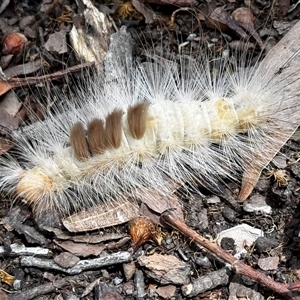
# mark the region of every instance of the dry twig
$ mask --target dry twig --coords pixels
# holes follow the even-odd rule
[[[161,222],[177,230],[205,248],[215,254],[220,258],[229,263],[230,263],[233,269],[237,274],[246,276],[250,278],[254,281],[261,284],[285,297],[285,298],[295,300],[300,300],[300,295],[293,292],[289,289],[289,285],[281,283],[276,282],[271,278],[259,271],[252,268],[236,258],[232,255],[224,250],[216,244],[213,243],[201,236],[196,232],[187,226],[183,221],[179,220],[173,210],[168,210],[161,215]],[[296,285],[294,283],[293,287],[294,289]]]

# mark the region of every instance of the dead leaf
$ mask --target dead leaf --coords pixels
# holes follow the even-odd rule
[[[9,274],[3,270],[0,269],[0,280],[5,283],[11,286],[12,286],[14,281],[15,277]]]
[[[71,232],[76,232],[89,231],[101,228],[109,227],[121,224],[126,222],[133,218],[139,216],[138,207],[137,203],[131,202],[125,202],[122,199],[120,204],[116,205],[117,201],[115,201],[115,205],[111,205],[107,204],[99,205],[72,215],[62,220],[64,226]]]
[[[300,49],[300,41],[299,37],[300,27],[300,21],[285,36],[276,46],[272,48],[264,59],[260,64],[254,75],[264,79],[263,80],[271,85],[276,85],[276,82],[280,82],[284,88],[279,91],[284,95],[288,93],[288,97],[298,99],[299,87],[299,75],[298,68],[300,61],[300,57],[295,49]],[[293,134],[300,124],[300,114],[296,115],[293,115],[293,120],[288,127],[285,121],[278,120],[277,126],[281,130],[277,132],[265,132],[265,134],[270,136],[269,142],[262,147],[255,149],[255,158],[247,164],[246,169],[243,175],[242,183],[240,193],[238,197],[239,201],[244,201],[251,193],[258,180],[263,169],[275,156],[286,142]],[[286,64],[286,59],[290,57],[289,64]]]
[[[18,129],[20,121],[19,118],[16,118],[12,116],[5,111],[4,110],[0,110],[0,126],[5,127],[3,128],[8,128],[12,130]]]
[[[60,242],[56,240],[54,240],[55,243],[62,248],[67,251],[77,256],[86,257],[91,255],[98,256],[100,255],[105,248],[105,244],[96,244],[98,245],[93,244],[75,243],[71,241]]]
[[[138,12],[142,14],[143,15],[145,19],[145,23],[148,24],[154,21],[155,15],[154,11],[153,11],[146,6],[145,5],[145,4],[137,0],[132,0],[132,4]]]
[[[96,244],[109,241],[122,239],[125,235],[120,233],[116,233],[114,232],[101,235],[97,234],[93,235],[86,234],[80,235],[72,235],[65,232],[57,228],[43,228],[47,230],[54,232],[57,238],[63,240],[71,240],[78,243],[83,243]]]
[[[139,210],[140,214],[148,217],[155,223],[159,224],[159,218],[161,214],[165,211],[169,209],[174,209],[178,218],[184,221],[184,216],[181,205],[180,206],[180,201],[178,197],[174,195],[167,195],[161,194],[154,190],[144,188],[135,191],[134,197],[139,198],[142,203]]]
[[[254,25],[254,20],[255,20],[254,16],[249,8],[243,7],[241,7],[232,12],[232,16],[233,20],[234,20],[242,27],[252,35],[259,45],[262,50],[263,47],[263,43],[259,35],[256,31]]]
[[[286,14],[289,12],[290,6],[290,0],[277,0],[277,5],[283,17],[287,15]]]
[[[12,67],[2,71],[5,73],[7,79],[21,75],[28,75],[33,73],[39,70],[43,67],[41,59],[36,59],[38,60],[33,61],[23,64]]]
[[[58,32],[56,32],[50,35],[47,41],[44,45],[45,49],[50,52],[53,53],[58,53],[60,54],[67,53],[68,49],[67,47],[66,30],[61,30]]]
[[[19,111],[22,105],[18,99],[15,93],[11,92],[8,92],[0,103],[0,111],[2,111],[2,110],[6,112],[13,117],[15,117]]]
[[[208,25],[212,25],[218,29],[222,30],[220,31],[225,31],[229,29],[229,28],[239,34],[242,38],[246,39],[249,37],[248,36],[244,30],[237,24],[225,9],[221,7],[217,7],[210,15],[207,21],[208,21]]]
[[[0,78],[0,96],[4,94],[11,89],[11,86],[4,81]]]
[[[0,156],[8,151],[12,148],[12,145],[11,144],[7,144],[4,140],[3,142],[1,138],[0,140]]]

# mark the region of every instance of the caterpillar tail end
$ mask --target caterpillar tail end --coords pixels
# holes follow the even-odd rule
[[[52,183],[50,179],[46,175],[41,173],[34,169],[29,170],[23,171],[18,183],[16,187],[16,193],[17,197],[21,198],[28,204],[33,207],[33,210],[38,213],[50,208],[53,209],[53,207],[50,207],[52,203],[48,201],[46,207],[43,207],[43,205],[39,205],[42,199],[46,199],[51,193],[51,189]],[[43,203],[45,204],[45,200]]]

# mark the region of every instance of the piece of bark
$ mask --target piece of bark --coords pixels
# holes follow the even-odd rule
[[[189,297],[193,297],[199,294],[213,289],[217,287],[218,286],[226,286],[229,281],[230,272],[228,268],[224,268],[217,271],[211,272],[204,276],[202,276],[193,281],[189,284],[185,285],[182,287],[182,291],[183,295]]]
[[[145,272],[151,277],[162,284],[178,284],[180,285],[189,283],[189,275],[191,270],[190,266],[186,263],[181,261],[176,257],[172,255],[154,254],[150,256],[140,256],[137,260],[140,265],[146,268]]]

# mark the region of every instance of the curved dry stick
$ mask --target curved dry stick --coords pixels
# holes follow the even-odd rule
[[[235,272],[240,275],[244,275],[248,277],[254,281],[261,284],[283,296],[288,299],[296,300],[300,300],[300,296],[291,291],[291,289],[295,289],[297,283],[290,285],[285,284],[276,282],[270,277],[259,271],[252,268],[236,258],[232,255],[224,250],[216,244],[213,243],[201,236],[196,232],[190,228],[182,221],[177,217],[173,210],[168,210],[163,213],[160,218],[161,223],[169,226],[177,230],[194,241],[213,253],[223,260],[231,264],[232,267]]]
[[[68,68],[64,70],[49,74],[40,76],[20,78],[16,77],[11,78],[5,81],[0,78],[0,85],[1,95],[13,88],[32,85],[49,81],[60,78],[66,75],[80,71],[80,70],[94,66],[94,62],[88,62],[77,65]]]

